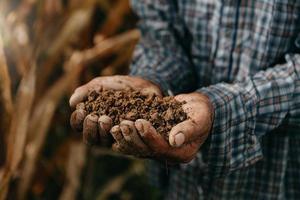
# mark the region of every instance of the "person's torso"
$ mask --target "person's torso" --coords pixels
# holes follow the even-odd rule
[[[183,1],[177,0],[177,17],[185,26],[185,32],[181,32],[182,40],[190,55],[190,59],[196,70],[198,87],[224,82],[244,81],[247,76],[251,76],[262,70],[273,67],[277,64],[285,61],[284,55],[295,51],[295,41],[300,35],[300,0],[294,0],[195,0]],[[261,142],[264,155],[264,159],[253,166],[233,173],[223,179],[212,179],[205,174],[197,160],[190,164],[181,170],[170,173],[169,188],[169,199],[275,199],[300,199],[300,130],[289,126],[288,122],[281,129],[277,129],[261,138]],[[299,114],[294,114],[294,118],[299,120]],[[292,113],[290,119],[294,119]]]

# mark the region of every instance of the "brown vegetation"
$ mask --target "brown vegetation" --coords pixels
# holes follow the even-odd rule
[[[109,75],[126,73],[133,49],[139,38],[139,32],[134,29],[135,17],[131,12],[127,0],[89,0],[85,1],[71,0],[45,0],[41,1],[31,0],[2,0],[0,6],[0,118],[0,199],[25,199],[29,196],[42,198],[52,186],[49,181],[59,182],[57,192],[53,197],[63,199],[72,199],[78,196],[79,191],[83,199],[91,198],[91,192],[81,185],[83,175],[87,187],[92,188],[90,179],[93,174],[92,165],[96,165],[92,161],[97,154],[106,155],[114,155],[109,151],[100,149],[92,150],[85,148],[78,137],[67,127],[70,111],[67,104],[68,97],[75,87],[89,80],[97,75]],[[59,142],[53,142],[53,138],[57,137],[58,128],[63,136]],[[99,197],[109,196],[109,192],[105,191],[99,193]],[[140,161],[134,161],[131,166],[140,166]],[[89,168],[89,173],[83,171],[84,168]],[[118,176],[113,184],[118,184]],[[131,173],[126,171],[126,176]]]

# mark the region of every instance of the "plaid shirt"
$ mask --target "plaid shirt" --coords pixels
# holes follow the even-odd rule
[[[140,18],[140,28],[142,32],[142,38],[136,49],[131,69],[131,75],[139,76],[157,83],[162,87],[164,91],[171,90],[174,94],[196,91],[204,93],[208,95],[215,108],[215,116],[212,133],[193,161],[188,164],[166,170],[165,166],[151,167],[157,186],[163,190],[167,199],[300,199],[300,47],[300,0],[198,0],[179,1],[163,0],[132,0],[132,6]]]

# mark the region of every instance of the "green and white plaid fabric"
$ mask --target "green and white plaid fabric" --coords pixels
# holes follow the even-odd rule
[[[215,109],[215,116],[213,128],[211,135],[194,160],[188,164],[166,169],[164,165],[150,164],[155,166],[150,167],[151,177],[157,186],[164,191],[166,199],[300,199],[300,0],[186,0],[132,0],[132,6],[140,19],[140,28],[142,32],[142,38],[135,51],[131,69],[131,75],[139,76],[157,83],[162,87],[164,91],[171,90],[174,94],[196,91],[204,93],[210,97]]]

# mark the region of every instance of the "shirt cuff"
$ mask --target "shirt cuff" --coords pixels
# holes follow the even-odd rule
[[[214,108],[214,118],[212,130],[206,144],[204,161],[207,163],[209,171],[213,177],[223,176],[238,169],[244,168],[254,163],[262,158],[262,153],[258,137],[254,134],[256,110],[255,101],[255,97],[250,87],[248,92],[239,93],[239,86],[222,83],[198,90],[200,92],[208,96]],[[243,90],[247,90],[249,88],[243,88]]]

